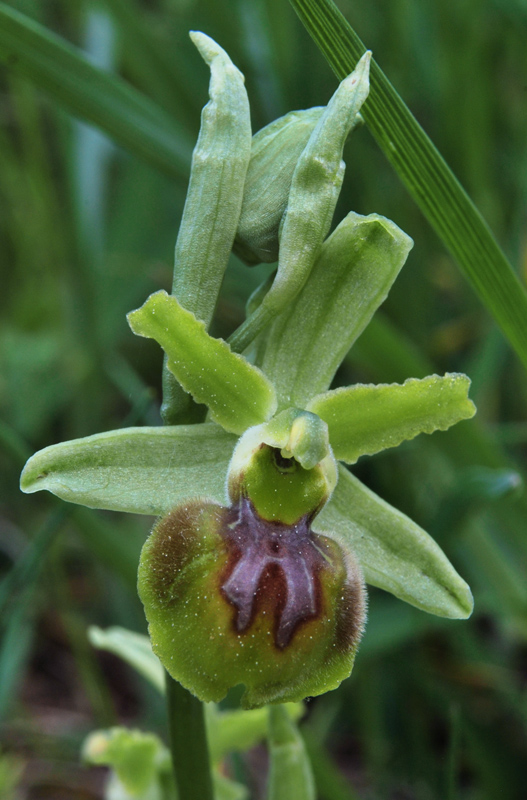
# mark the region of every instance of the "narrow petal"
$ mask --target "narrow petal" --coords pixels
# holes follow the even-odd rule
[[[457,422],[472,417],[476,410],[468,395],[471,380],[463,374],[447,374],[442,377],[435,375],[422,379],[409,379],[404,384],[364,385],[359,384],[318,395],[307,406],[308,410],[320,416],[328,425],[331,446],[337,459],[354,464],[361,455],[371,455],[387,448],[393,447],[422,433],[430,434],[437,430],[446,430]]]
[[[382,500],[367,488],[342,465],[339,469],[339,481],[331,499],[318,518],[316,528],[335,537],[343,547],[347,546],[355,555],[363,570],[366,581],[429,613],[460,620],[469,617],[473,608],[473,598],[469,587],[454,569],[441,549],[427,533],[406,516]]]
[[[39,451],[28,460],[21,477],[21,490],[30,493],[45,489],[65,500],[89,507],[155,515],[167,513],[178,504],[197,496],[206,496],[220,503],[225,500],[225,482],[228,465],[237,439],[214,424],[205,423],[186,426],[128,428],[95,435],[51,446]]]
[[[209,336],[203,323],[178,303],[177,299],[162,290],[151,295],[141,308],[128,314],[127,319],[134,333],[157,341],[164,349],[168,358],[167,366],[187,392],[192,394],[197,403],[204,403],[209,407],[212,418],[228,431],[240,434],[250,427],[265,421],[272,416],[276,408],[276,400],[274,388],[264,374],[242,357],[232,352],[228,344],[221,340]]]
[[[304,407],[312,396],[328,388],[338,367],[351,346],[369,322],[377,308],[385,299],[413,244],[412,240],[391,221],[376,214],[365,217],[351,212],[325,242],[308,281],[301,292],[273,324],[268,339],[262,366],[276,386],[281,408],[293,405]]]

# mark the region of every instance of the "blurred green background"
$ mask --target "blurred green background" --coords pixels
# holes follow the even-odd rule
[[[145,632],[145,620],[134,588],[138,555],[152,520],[68,506],[47,495],[22,496],[17,481],[25,460],[33,451],[59,441],[124,426],[159,423],[161,351],[131,334],[124,316],[154,290],[171,286],[172,254],[186,189],[186,176],[167,175],[75,119],[8,64],[0,64],[0,733],[0,796],[27,798],[100,798],[103,775],[79,767],[80,742],[91,729],[119,722],[164,731],[163,708],[151,690],[114,657],[94,652],[85,637],[88,624],[118,625]],[[522,467],[527,449],[527,379],[523,369],[363,126],[352,134],[346,148],[347,173],[335,223],[349,210],[387,215],[415,239],[415,247],[390,297],[348,357],[337,377],[339,383],[400,381],[432,372],[465,371],[473,380],[471,395],[480,410],[476,419],[359,462],[355,471],[369,486],[432,533],[474,590],[476,609],[470,622],[451,622],[428,616],[377,590],[370,593],[370,619],[353,675],[340,689],[310,703],[303,727],[322,799],[454,800],[522,800],[527,782],[527,499],[522,492]],[[522,279],[527,277],[527,10],[524,0],[339,0],[340,7],[476,202]],[[187,36],[189,29],[204,30],[223,46],[245,75],[255,130],[289,110],[327,103],[337,82],[285,0],[20,0],[8,3],[81,48],[100,67],[118,73],[156,103],[174,120],[184,158],[190,155],[207,95],[208,72]],[[226,337],[243,318],[245,299],[269,271],[268,267],[247,268],[233,257],[224,283],[213,333]],[[265,758],[259,750],[228,765],[237,776],[245,776],[255,798],[263,797]]]

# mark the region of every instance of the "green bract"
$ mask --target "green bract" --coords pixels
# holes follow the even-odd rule
[[[165,419],[193,419],[193,400],[208,407],[210,420],[194,424],[125,429],[49,447],[29,459],[20,482],[25,492],[47,489],[65,499],[95,507],[161,515],[140,556],[139,585],[155,652],[170,674],[203,700],[220,700],[231,686],[244,683],[246,707],[299,699],[335,688],[350,673],[365,620],[365,580],[432,614],[465,619],[472,611],[471,591],[427,532],[366,488],[343,465],[426,433],[444,429],[474,414],[467,376],[453,374],[378,386],[361,385],[329,390],[339,364],[385,298],[413,243],[394,223],[378,215],[349,214],[327,238],[344,171],[342,147],[368,92],[369,53],[337,90],[327,107],[286,116],[255,136],[249,172],[248,115],[242,77],[219,46],[200,33],[193,38],[211,67],[211,100],[204,113],[177,249],[174,296],[157,291],[127,317],[133,332],[156,340],[164,348],[171,389],[165,395]],[[206,332],[235,235],[238,249],[251,261],[278,253],[278,273],[252,297],[248,318],[227,344]],[[283,719],[275,717],[271,733],[278,743]],[[250,361],[240,353],[258,337]],[[265,214],[259,220],[257,209],[260,192]]]

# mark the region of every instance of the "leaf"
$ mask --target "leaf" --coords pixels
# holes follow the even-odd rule
[[[94,66],[73,46],[28,17],[0,2],[0,57],[7,65],[29,78],[72,114],[99,127],[122,146],[178,180],[187,176],[192,146],[183,130],[158,106],[120,78]]]
[[[366,581],[429,613],[456,619],[469,618],[473,608],[473,599],[469,587],[454,569],[443,552],[430,536],[414,522],[369,490],[345,468],[339,466],[339,481],[331,499],[318,518],[317,530],[332,535],[353,551],[362,567]]]
[[[288,714],[286,708],[282,705],[273,705],[268,707],[269,719],[269,749],[270,761],[269,782],[267,800],[315,800],[316,794],[314,780],[309,760],[304,743],[296,726]]]
[[[437,430],[446,430],[457,422],[472,417],[476,410],[474,404],[467,398],[471,380],[466,376],[459,374],[448,374],[443,377],[435,375],[422,379],[408,379],[404,384],[356,385],[321,394],[312,399],[308,405],[308,410],[320,416],[328,425],[330,441],[335,457],[348,463],[355,463],[361,455],[371,455],[387,448],[394,447],[422,433],[430,434]]]
[[[214,424],[205,423],[191,426],[129,428],[99,434],[51,446],[38,452],[28,460],[21,477],[21,490],[30,493],[45,489],[67,501],[98,508],[153,515],[164,514],[186,499],[201,496],[208,497],[220,503],[225,501],[225,477],[236,439]]]
[[[481,215],[431,141],[377,64],[372,60],[370,95],[361,112],[375,139],[414,199],[456,261],[476,292],[522,360],[527,366],[527,294]],[[348,74],[367,49],[331,0],[290,0],[293,7],[339,79]]]
[[[232,351],[225,341],[208,336],[203,323],[178,303],[177,299],[162,290],[151,295],[141,308],[128,314],[127,319],[135,334],[155,339],[163,348],[168,356],[167,366],[187,392],[191,393],[197,403],[204,403],[209,407],[212,418],[228,431],[241,434],[249,427],[262,423],[272,416],[276,408],[276,401],[274,387],[260,370]]]
[[[118,656],[149,681],[162,695],[165,691],[165,674],[162,666],[152,650],[149,637],[117,626],[112,627],[104,630],[96,626],[90,626],[88,630],[88,638],[92,646],[112,653]]]
[[[308,281],[302,291],[275,322],[270,331],[262,367],[274,382],[282,406],[297,405],[303,408],[312,396],[328,388],[338,367],[349,349],[371,319],[378,306],[382,303],[404,263],[413,243],[393,222],[376,214],[365,217],[351,212],[340,224],[324,244]]]

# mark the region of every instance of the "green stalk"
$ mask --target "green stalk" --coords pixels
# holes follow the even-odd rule
[[[175,779],[178,792],[178,800],[213,800],[213,792],[208,745],[206,733],[203,703],[184,688],[166,672],[166,690],[169,730],[169,740]]]

